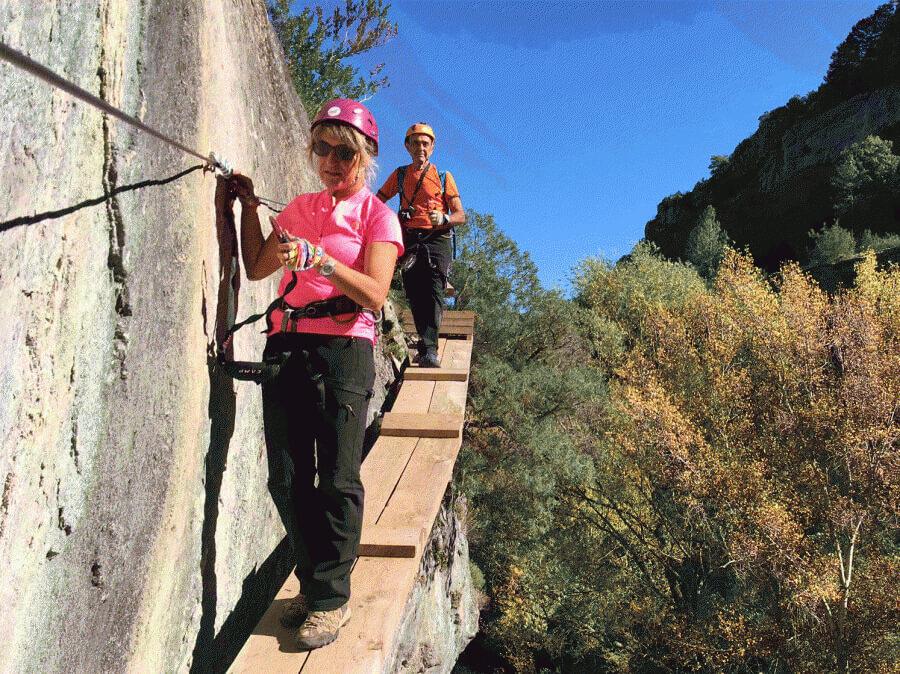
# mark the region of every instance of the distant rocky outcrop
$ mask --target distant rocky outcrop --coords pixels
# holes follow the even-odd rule
[[[646,224],[645,236],[671,258],[684,258],[687,239],[707,206],[714,206],[718,220],[737,248],[748,247],[758,263],[772,271],[787,259],[802,260],[810,243],[809,232],[835,220],[833,176],[842,151],[874,134],[893,143],[895,155],[900,149],[900,15],[896,0],[879,7],[873,15],[859,21],[842,44],[837,47],[822,86],[806,96],[796,96],[781,107],[761,115],[758,131],[737,145],[729,157],[713,157],[710,177],[699,181],[691,191],[668,196],[659,203],[656,216]],[[893,223],[881,226],[883,231],[900,231],[900,199]],[[866,222],[857,234],[867,227],[877,231],[877,224]]]
[[[0,401],[0,562],[5,570],[0,591],[0,671],[154,672],[215,671],[232,655],[287,571],[282,527],[268,495],[259,390],[253,383],[233,382],[216,369],[211,346],[227,321],[263,310],[275,294],[276,280],[250,284],[237,268],[234,234],[214,205],[216,179],[198,169],[199,161],[98,112],[5,63],[0,63],[0,306],[5,319],[0,327],[2,394]],[[27,3],[0,0],[0,39],[83,88],[202,153],[215,150],[254,177],[259,194],[284,202],[319,185],[304,156],[309,124],[291,83],[261,0],[101,0],[96,3],[45,2]],[[247,328],[236,335],[236,357],[253,360],[264,344],[258,330]],[[379,367],[379,405],[395,372],[385,355]]]
[[[658,205],[656,217],[646,224],[645,237],[659,246],[663,253],[672,258],[683,257],[685,243],[705,208],[712,204],[724,229],[738,247],[748,246],[755,259],[766,267],[773,269],[786,259],[801,259],[809,243],[808,231],[834,219],[831,179],[839,153],[872,134],[895,142],[895,153],[900,146],[900,85],[860,94],[825,111],[810,115],[793,114],[792,103],[762,120],[757,132],[737,146],[724,167],[686,193],[668,196]]]

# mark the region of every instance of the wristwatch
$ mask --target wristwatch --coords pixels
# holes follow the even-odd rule
[[[325,257],[318,269],[320,275],[327,277],[333,274],[335,270],[335,260],[330,257]]]

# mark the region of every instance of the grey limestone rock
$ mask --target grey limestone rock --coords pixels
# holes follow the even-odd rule
[[[386,660],[385,674],[450,674],[461,652],[478,631],[479,597],[470,573],[468,543],[465,534],[466,501],[464,496],[457,494],[452,485],[448,489],[432,530],[420,567],[415,586],[407,603],[393,653]]]
[[[0,672],[216,671],[240,630],[241,609],[264,600],[272,588],[283,529],[268,496],[259,391],[252,382],[232,382],[213,367],[209,352],[224,319],[262,311],[275,295],[275,280],[251,284],[239,273],[238,303],[229,299],[233,243],[216,225],[214,176],[194,169],[200,161],[111,118],[3,62],[0,67],[0,336],[4,356],[0,361],[0,563],[5,571],[0,589]],[[282,202],[319,185],[305,158],[308,122],[291,83],[261,0],[49,0],[38,2],[0,0],[0,39],[83,88],[201,153],[216,150],[255,179],[258,193]],[[264,339],[252,328],[237,334],[235,349],[246,360],[261,352]],[[390,366],[381,366],[380,388],[394,376]]]

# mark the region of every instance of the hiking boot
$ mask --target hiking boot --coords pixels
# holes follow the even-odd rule
[[[290,601],[280,617],[280,621],[281,625],[287,628],[296,628],[303,624],[306,619],[309,612],[308,604],[305,596],[301,590],[295,598]]]
[[[439,368],[440,364],[437,354],[434,350],[428,350],[425,355],[420,361],[420,367]]]
[[[331,643],[337,638],[340,628],[350,620],[350,607],[345,605],[334,610],[316,611],[310,611],[307,618],[296,634],[297,645],[302,649],[307,650],[321,647]]]
[[[422,340],[420,340],[413,346],[411,346],[410,351],[414,348],[416,352],[412,359],[412,363],[416,365],[421,365],[422,361],[424,358],[428,350]]]

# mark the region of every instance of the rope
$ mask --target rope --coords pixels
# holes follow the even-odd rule
[[[19,68],[114,117],[188,154],[193,156],[218,169],[227,177],[231,175],[232,169],[223,161],[218,159],[213,152],[206,156],[158,131],[137,118],[127,114],[100,98],[66,80],[46,67],[0,41],[0,57]],[[261,202],[269,209],[278,212],[270,204],[285,206],[287,204],[259,196]]]

